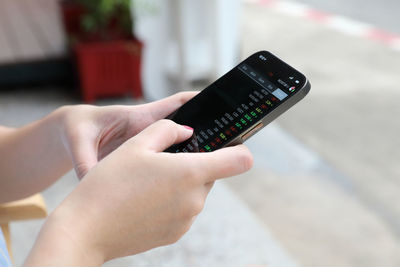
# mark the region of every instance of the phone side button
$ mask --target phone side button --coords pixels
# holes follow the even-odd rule
[[[249,131],[240,138],[244,141],[245,141],[259,130],[264,126],[262,122],[260,123],[255,126]]]

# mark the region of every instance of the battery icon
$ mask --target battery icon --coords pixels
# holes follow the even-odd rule
[[[273,95],[281,101],[287,97],[288,96],[285,92],[278,88],[279,89],[277,89],[271,93],[273,94]]]

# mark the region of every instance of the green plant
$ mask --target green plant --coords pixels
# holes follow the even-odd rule
[[[81,26],[84,31],[88,33],[100,35],[101,38],[106,39],[112,38],[111,35],[115,34],[116,30],[120,34],[127,36],[132,35],[133,21],[131,9],[131,0],[75,0],[73,1],[80,4],[84,7],[85,12],[81,19]]]

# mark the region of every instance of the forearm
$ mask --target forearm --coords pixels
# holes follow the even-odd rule
[[[101,174],[105,174],[108,178],[107,171],[100,171],[91,176],[86,177],[50,215],[43,226],[32,249],[27,258],[24,265],[26,267],[39,267],[53,266],[64,267],[77,266],[94,267],[101,266],[107,259],[103,246],[104,235],[108,235],[108,230],[115,229],[115,224],[110,228],[111,224],[104,221],[104,213],[107,209],[107,203],[110,203],[107,197],[103,197],[99,200],[98,188],[104,178]]]
[[[85,242],[85,233],[80,230],[76,231],[82,224],[82,222],[69,220],[75,216],[69,218],[59,217],[56,210],[49,218],[41,230],[33,248],[30,253],[24,265],[26,267],[42,267],[51,266],[66,267],[75,266],[96,267],[101,266],[104,262],[102,255]],[[76,235],[69,235],[71,231],[76,233]]]
[[[0,134],[0,186],[1,190],[0,199],[0,203],[14,200],[22,198],[43,190],[72,167],[72,164],[61,140],[60,134],[63,111],[59,109],[46,117],[33,123],[18,129],[2,128]]]

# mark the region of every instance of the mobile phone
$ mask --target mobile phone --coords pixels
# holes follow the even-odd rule
[[[224,147],[242,143],[302,99],[310,91],[311,85],[304,75],[268,51],[260,51],[250,56],[201,92],[166,118],[180,124],[189,126],[194,129],[193,136],[184,142],[169,147],[166,151],[174,153],[183,152],[210,152]]]

